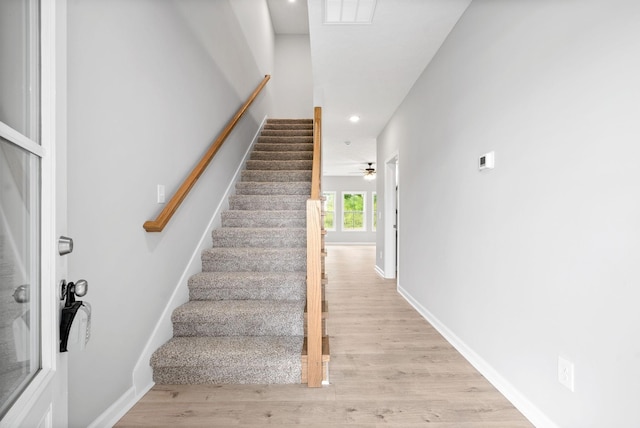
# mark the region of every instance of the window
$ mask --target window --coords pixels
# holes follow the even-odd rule
[[[365,192],[342,192],[342,212],[343,216],[342,221],[342,231],[362,231],[366,230],[365,223]]]
[[[372,231],[376,231],[377,229],[377,217],[378,219],[377,212],[377,192],[372,192]]]
[[[324,202],[323,201],[324,219],[324,226],[325,230],[336,230],[335,219],[335,200],[336,192],[323,192]]]

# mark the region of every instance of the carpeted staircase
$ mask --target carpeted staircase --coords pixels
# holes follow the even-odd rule
[[[306,290],[306,202],[310,194],[313,141],[313,121],[305,119],[269,119],[266,124],[236,187],[236,195],[229,198],[229,210],[222,214],[222,226],[212,232],[213,246],[202,253],[202,272],[189,279],[190,301],[177,308],[172,315],[174,337],[155,352],[151,359],[154,381],[159,384],[234,384],[301,383],[301,356],[304,334],[304,313]]]

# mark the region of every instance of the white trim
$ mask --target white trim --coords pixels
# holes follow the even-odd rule
[[[155,385],[152,381],[145,388],[141,389],[136,392],[136,388],[132,386],[106,410],[87,427],[90,428],[111,428]]]
[[[558,428],[560,427],[541,411],[487,362],[428,310],[424,307],[405,290],[398,284],[397,289],[400,295],[404,297],[407,302],[414,307],[419,314],[426,320],[477,370],[525,416],[533,425],[539,428]]]
[[[383,260],[385,276],[386,279],[390,279],[395,278],[398,268],[396,264],[398,257],[396,245],[396,230],[393,226],[395,220],[397,205],[397,201],[395,188],[398,184],[397,173],[399,157],[397,150],[384,163],[384,216],[383,214],[384,222],[384,256]]]
[[[32,410],[32,408],[41,397],[42,394],[50,388],[50,383],[54,380],[56,373],[51,370],[47,370],[43,369],[31,382],[23,392],[18,400],[8,411],[0,422],[0,428],[11,428],[20,426],[22,422]]]
[[[377,219],[378,215],[377,210],[377,191],[375,190],[370,192],[371,194],[371,205],[370,207],[372,215],[371,218],[371,227],[370,231],[373,232],[377,232]]]
[[[384,272],[378,265],[375,265],[374,268],[375,272],[381,277],[384,279],[386,279]]]
[[[175,287],[173,292],[138,359],[132,373],[132,392],[125,394],[128,398],[131,394],[136,397],[142,397],[153,385],[152,370],[149,364],[152,353],[172,337],[172,328],[171,315],[174,309],[188,301],[188,291],[187,284],[189,277],[201,271],[201,252],[210,246],[210,234],[212,229],[220,224],[222,211],[226,209],[229,196],[231,195],[245,165],[267,119],[265,116],[235,173],[211,218],[189,260],[187,265]],[[122,397],[104,413],[97,418],[94,423],[110,420],[110,415],[124,414],[136,403]],[[117,406],[124,406],[118,410]]]
[[[4,138],[12,143],[25,150],[41,158],[45,155],[45,148],[42,146],[37,144],[19,132],[10,127],[4,123],[0,121],[0,137]],[[45,102],[44,98],[44,94],[42,94],[43,99],[43,103]],[[44,116],[43,119],[43,129],[44,127]]]
[[[323,196],[326,194],[333,194],[333,202],[334,206],[333,207],[333,211],[329,211],[325,210],[325,215],[328,211],[329,212],[333,213],[333,228],[326,229],[326,231],[336,231],[336,226],[337,222],[336,215],[337,191],[322,191]],[[323,203],[324,204],[326,203],[326,199]]]

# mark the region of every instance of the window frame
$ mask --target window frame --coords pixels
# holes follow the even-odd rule
[[[344,232],[365,232],[368,230],[367,225],[367,191],[341,191],[341,231]],[[345,207],[344,203],[345,199],[344,197],[349,194],[354,195],[362,195],[363,206],[362,213],[362,229],[351,229],[345,228],[344,224],[345,218]]]
[[[336,191],[322,191],[322,195],[325,199],[322,203],[323,210],[325,214],[325,218],[323,220],[323,227],[328,231],[337,231],[336,224],[336,218],[337,220],[336,211]],[[333,228],[326,228],[326,213],[329,212],[333,213]],[[329,195],[333,195],[333,211],[327,211],[326,207],[328,199],[325,196],[331,194]]]
[[[378,217],[377,212],[377,191],[372,191],[371,194],[371,210],[372,216],[371,229],[372,233],[377,231],[377,221]]]

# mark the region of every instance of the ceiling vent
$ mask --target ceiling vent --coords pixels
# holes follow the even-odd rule
[[[324,0],[324,24],[372,24],[376,4],[376,0]]]

